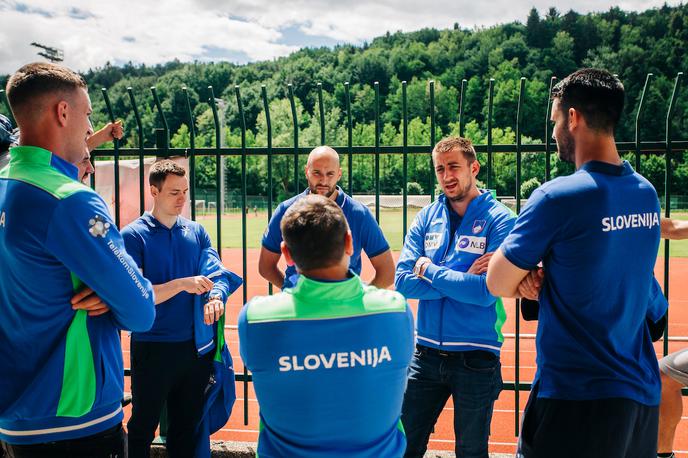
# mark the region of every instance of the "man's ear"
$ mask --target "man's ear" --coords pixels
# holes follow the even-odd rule
[[[283,240],[280,245],[280,249],[285,259],[287,265],[290,266],[295,266],[295,264],[293,260],[290,252],[285,242]]]
[[[350,230],[347,230],[347,232],[345,235],[345,254],[350,257],[354,254],[353,238]]]
[[[58,125],[61,127],[66,127],[68,121],[69,113],[69,106],[68,102],[64,100],[60,100],[55,106],[55,110],[56,112]]]
[[[478,160],[474,160],[471,165],[471,172],[473,176],[473,177],[477,177],[479,173],[480,169],[480,164]]]
[[[159,193],[159,191],[155,185],[150,185],[150,190],[151,196],[155,198]]]
[[[581,124],[582,120],[581,113],[574,108],[572,106],[568,111],[568,126],[569,131],[573,131]]]

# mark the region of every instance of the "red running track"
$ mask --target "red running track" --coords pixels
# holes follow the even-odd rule
[[[672,258],[670,265],[669,300],[670,304],[669,325],[670,334],[669,351],[673,352],[688,345],[688,258]],[[243,384],[237,381],[237,400],[231,418],[222,430],[212,436],[213,440],[256,441],[258,428],[258,407],[252,385],[248,383],[248,400],[243,400]],[[504,390],[496,403],[491,427],[490,453],[515,453],[517,443],[515,409],[516,404],[514,391]],[[242,272],[242,249],[223,249],[223,261],[229,269],[247,278],[247,294],[249,299],[254,296],[267,294],[267,283],[259,276],[257,266],[259,249],[249,249],[247,256],[247,273]],[[519,377],[521,382],[531,382],[535,372],[535,346],[534,335],[537,323],[520,319]],[[503,330],[506,337],[502,351],[502,375],[505,382],[513,382],[516,376],[515,357],[515,326],[516,321],[514,300],[506,300],[507,319]],[[448,402],[435,427],[435,431],[430,440],[429,448],[437,450],[454,450],[453,406]],[[225,333],[234,361],[236,373],[241,373],[243,368],[238,349],[238,337],[236,329],[237,316],[242,305],[242,289],[230,298],[227,308],[227,322],[230,327]],[[678,456],[688,456],[688,399],[684,397],[684,416],[677,430],[675,447]],[[129,356],[129,338],[123,335],[124,366],[128,366]],[[363,264],[362,278],[367,279],[372,278],[372,269],[366,258]],[[528,391],[520,391],[518,407],[521,414],[528,396]],[[657,261],[656,274],[661,284],[663,277],[663,258]],[[244,403],[248,404],[249,419],[248,425],[244,425]],[[658,356],[662,357],[663,345],[660,340],[655,346]],[[130,414],[130,405],[125,410],[125,424]],[[415,313],[418,301],[410,301]],[[125,390],[129,391],[129,378],[125,382]],[[395,251],[394,255],[395,261],[399,253]]]

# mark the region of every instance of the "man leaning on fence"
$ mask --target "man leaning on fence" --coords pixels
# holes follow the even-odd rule
[[[501,368],[499,357],[504,338],[501,330],[506,317],[501,299],[490,294],[486,285],[485,274],[491,253],[500,245],[513,226],[515,217],[511,211],[496,200],[489,191],[479,189],[475,183],[480,168],[474,148],[469,140],[461,138],[445,138],[434,147],[432,155],[436,175],[443,192],[436,201],[421,210],[408,232],[396,271],[395,287],[407,297],[419,299],[417,326],[417,348],[410,368],[408,384],[404,399],[402,419],[408,439],[407,457],[423,457],[432,429],[449,397],[453,398],[457,457],[465,458],[487,458],[489,429],[494,403],[502,388]]]
[[[353,239],[343,212],[336,203],[322,196],[312,195],[298,200],[285,213],[280,224],[284,239],[280,247],[287,261],[294,263],[300,274],[295,287],[273,296],[253,298],[242,310],[238,322],[242,361],[251,372],[260,408],[260,429],[257,452],[259,456],[315,458],[328,457],[357,458],[402,457],[406,443],[403,430],[399,420],[407,370],[413,348],[413,316],[402,294],[366,285],[350,268],[349,258],[353,253]]]
[[[21,130],[20,145],[10,150],[10,162],[0,173],[0,340],[0,438],[8,457],[68,456],[73,457],[124,457],[125,453],[122,425],[123,367],[118,329],[145,331],[153,324],[154,311],[152,286],[140,273],[131,257],[126,253],[122,239],[101,197],[78,181],[76,163],[88,155],[87,138],[93,133],[89,118],[91,110],[86,84],[80,76],[63,67],[52,64],[37,63],[23,66],[7,82],[7,94],[13,114]],[[99,307],[99,311],[75,310],[70,300],[86,283],[95,293],[86,292],[85,300]]]
[[[576,164],[577,171],[572,175],[552,180],[534,191],[520,215],[513,230],[490,261],[487,280],[491,293],[517,297],[521,281],[541,276],[539,266],[541,262],[544,276],[539,297],[540,307],[536,343],[538,368],[522,423],[518,454],[523,457],[654,458],[656,453],[660,376],[651,336],[654,325],[665,314],[667,305],[653,275],[660,234],[658,197],[652,185],[619,156],[613,134],[624,106],[624,87],[615,75],[600,69],[582,69],[566,77],[554,88],[552,107],[553,134],[560,158]]]
[[[295,267],[290,264],[284,273],[279,269],[278,264],[281,256],[280,245],[282,238],[280,223],[285,211],[295,202],[308,194],[319,194],[329,198],[338,204],[343,211],[353,236],[353,252],[350,259],[352,272],[360,275],[362,266],[361,250],[365,251],[375,271],[375,275],[370,284],[384,289],[393,283],[394,265],[389,246],[378,224],[369,209],[346,194],[337,184],[342,175],[339,156],[335,150],[327,146],[320,146],[310,152],[305,169],[308,187],[304,192],[281,203],[275,211],[263,236],[259,260],[259,274],[276,286],[283,289],[294,285],[298,277]]]

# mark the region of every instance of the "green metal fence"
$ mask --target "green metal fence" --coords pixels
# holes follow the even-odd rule
[[[261,86],[261,96],[266,117],[267,143],[265,147],[246,147],[247,128],[244,117],[242,96],[238,84],[234,90],[241,126],[241,147],[223,147],[220,143],[220,123],[215,95],[212,86],[208,86],[207,102],[212,109],[215,134],[215,146],[210,148],[197,148],[195,122],[187,89],[182,86],[181,91],[185,97],[189,127],[189,149],[169,148],[170,130],[155,87],[150,88],[159,118],[159,126],[156,130],[156,147],[144,148],[143,140],[144,134],[135,95],[131,88],[127,90],[130,106],[135,116],[138,141],[138,148],[122,148],[116,140],[112,149],[93,151],[94,159],[106,157],[114,158],[115,206],[115,223],[120,224],[119,160],[124,157],[137,157],[139,162],[140,212],[144,212],[144,157],[188,156],[190,168],[190,198],[193,203],[201,193],[207,196],[208,191],[195,190],[196,157],[211,157],[215,159],[215,202],[220,202],[222,189],[220,175],[222,158],[229,156],[241,156],[240,208],[247,209],[246,161],[249,156],[267,156],[268,191],[267,196],[267,224],[273,210],[273,157],[289,155],[293,160],[293,184],[297,194],[300,173],[299,155],[307,154],[315,145],[301,145],[299,141],[299,126],[293,88],[289,83],[287,90],[293,121],[293,145],[289,147],[274,147],[268,97],[265,85]],[[398,154],[403,156],[403,182],[408,183],[408,155],[425,156],[431,168],[431,150],[436,141],[434,82],[429,81],[429,104],[430,134],[425,145],[409,145],[408,137],[407,82],[402,84],[402,113],[401,130],[403,141],[401,146],[381,146],[379,85],[375,82],[375,145],[354,146],[349,83],[344,83],[347,136],[347,145],[333,145],[346,159],[348,193],[353,195],[352,164],[356,155],[372,155],[374,161],[375,215],[378,222],[380,217],[380,154]],[[521,127],[525,121],[522,117],[526,79],[521,77],[516,113],[516,144],[494,144],[492,135],[493,119],[494,80],[490,79],[488,88],[487,143],[475,145],[477,153],[485,153],[487,172],[487,188],[493,188],[493,159],[495,154],[513,154],[516,159],[515,189],[520,191],[522,158],[523,153],[539,153],[545,155],[545,180],[551,179],[551,155],[554,151],[551,136],[549,98],[541,101],[547,108],[546,119],[526,121],[542,123],[545,142],[535,144],[523,144]],[[619,152],[635,152],[635,169],[641,172],[641,154],[664,155],[666,171],[663,193],[665,216],[670,217],[673,199],[671,193],[672,167],[671,160],[676,152],[688,150],[688,139],[674,139],[673,129],[676,101],[681,91],[683,73],[678,73],[675,78],[673,90],[666,103],[664,141],[643,141],[640,137],[640,125],[645,98],[652,81],[652,74],[648,74],[640,96],[636,117],[634,142],[617,142]],[[516,364],[514,381],[505,382],[505,389],[515,391],[514,418],[514,431],[517,436],[519,427],[519,392],[531,390],[531,381],[520,381],[519,368],[521,331],[520,326],[520,301],[516,300],[515,349]],[[248,278],[247,265],[247,213],[241,211],[242,250],[243,302],[248,300],[248,285],[261,279]],[[461,84],[457,117],[460,135],[464,134],[465,123],[464,98],[466,91],[466,79]],[[320,123],[320,144],[326,144],[322,87],[319,83],[316,89]],[[664,294],[669,299],[669,239],[664,244]],[[403,238],[408,227],[407,206],[407,187],[402,188]],[[248,385],[252,378],[244,368],[243,374],[236,374],[236,380],[243,382],[243,398],[248,400]],[[216,244],[220,253],[222,245],[221,223],[222,211],[216,211]],[[106,89],[101,89],[110,120],[116,120]],[[669,330],[667,325],[664,338],[663,353],[667,355]],[[248,425],[248,403],[244,401],[244,423]],[[521,196],[516,192],[516,211],[521,211]],[[434,181],[428,185],[430,198],[434,199]],[[196,218],[195,206],[191,205],[192,220]],[[556,81],[554,76],[550,82],[550,93]],[[95,186],[96,176],[91,176],[91,186]]]

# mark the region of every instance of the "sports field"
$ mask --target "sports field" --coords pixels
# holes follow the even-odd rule
[[[259,213],[257,217],[253,214],[247,216],[247,221],[249,248],[247,252],[247,271],[242,272],[241,227],[241,215],[226,216],[223,220],[223,259],[225,266],[247,279],[247,298],[267,294],[267,284],[258,274],[257,266],[260,238],[265,228],[268,215]],[[669,352],[688,346],[688,252],[688,242],[671,241],[670,286],[670,337]],[[244,389],[242,383],[237,383],[237,399],[232,416],[226,426],[213,436],[214,440],[256,441],[258,434],[258,406],[251,384],[248,384],[248,397],[244,398]],[[498,453],[514,453],[516,448],[515,392],[504,390],[496,402],[490,440],[490,451]],[[531,382],[535,372],[535,335],[537,323],[520,321],[519,377],[521,382]],[[505,382],[513,382],[516,377],[516,357],[514,336],[517,317],[513,300],[506,300],[507,320],[504,327],[505,340],[502,352],[502,375]],[[241,289],[230,298],[227,306],[228,326],[225,332],[237,373],[243,372],[243,366],[239,356],[236,320],[243,302]],[[453,422],[453,409],[450,402],[441,414],[428,448],[438,450],[453,450],[454,445]],[[401,245],[401,212],[385,211],[381,213],[382,226],[397,259]],[[678,428],[676,446],[677,456],[688,456],[688,401],[684,397],[684,418]],[[199,217],[200,221],[207,227],[215,245],[214,228],[215,219],[210,217]],[[660,246],[660,257],[657,262],[656,273],[658,280],[663,284],[663,252]],[[372,269],[368,261],[364,258],[362,275],[364,279],[372,277]],[[522,412],[528,396],[528,391],[521,391],[517,409]],[[126,367],[129,360],[129,341],[125,336],[123,346]],[[244,425],[244,405],[248,405],[249,419],[248,425]],[[658,357],[662,355],[662,341],[655,344]],[[416,213],[409,210],[409,225]],[[410,301],[415,314],[417,301]],[[127,420],[131,409],[127,406],[126,410]],[[681,214],[681,218],[688,219],[688,214]],[[129,391],[128,378],[125,383]]]

